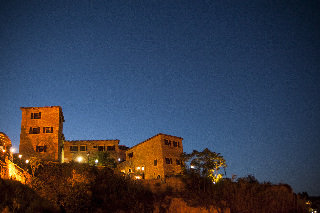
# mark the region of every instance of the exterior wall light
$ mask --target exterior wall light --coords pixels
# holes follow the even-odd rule
[[[121,158],[118,158],[119,163],[121,160]]]
[[[135,176],[135,179],[141,179],[141,176]]]
[[[78,156],[76,160],[80,163],[83,161],[83,157],[79,156],[79,158]]]
[[[24,161],[28,164],[29,162],[29,160]]]
[[[191,164],[190,168],[193,169],[196,167],[192,165]]]
[[[95,161],[96,165],[98,163],[98,159],[96,159]]]
[[[20,153],[18,156],[21,160],[22,156]]]
[[[141,170],[144,171],[144,167],[141,167]]]
[[[137,170],[140,170],[140,167],[137,167]]]

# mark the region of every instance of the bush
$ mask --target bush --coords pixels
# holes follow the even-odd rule
[[[20,182],[12,180],[6,180],[0,179],[0,212],[31,212],[29,213],[38,212],[58,212],[58,210],[46,200],[42,198],[29,187],[20,183]]]

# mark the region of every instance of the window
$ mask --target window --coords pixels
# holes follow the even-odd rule
[[[29,134],[40,134],[40,127],[34,127],[36,128],[30,127],[29,132]]]
[[[78,146],[70,146],[70,151],[73,152],[77,152],[78,150]]]
[[[41,112],[37,112],[39,113],[31,113],[31,119],[41,119]]]
[[[36,146],[36,152],[46,152],[47,146]]]
[[[175,141],[173,141],[173,146],[176,147],[178,146],[178,143]]]
[[[176,163],[177,165],[181,165],[181,161],[177,159],[176,158]]]
[[[171,146],[171,141],[170,141],[166,139],[164,141],[165,145]]]
[[[98,151],[105,151],[105,146],[98,146]]]
[[[133,157],[133,152],[129,153],[128,152],[128,157],[131,158]]]
[[[132,170],[130,169],[127,171],[132,172]]]
[[[154,160],[154,166],[157,166],[157,160]]]
[[[172,164],[172,158],[165,158],[166,164]]]
[[[80,151],[87,151],[87,146],[80,146]]]
[[[115,150],[115,146],[107,146],[107,151],[114,151]]]
[[[93,146],[93,148],[97,148],[97,146]]]
[[[43,133],[53,133],[53,127],[43,127]]]

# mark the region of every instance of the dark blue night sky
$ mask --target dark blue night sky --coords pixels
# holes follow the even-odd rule
[[[235,173],[238,177],[252,174],[260,181],[282,182],[290,184],[296,192],[306,191],[312,195],[320,195],[320,2],[316,0],[304,1],[212,1],[152,1],[99,1],[95,0],[77,1],[17,1],[0,1],[0,131],[5,132],[12,140],[15,147],[19,146],[21,115],[20,107],[61,105],[65,116],[64,133],[67,140],[84,139],[119,139],[121,144],[132,146],[158,133],[163,133],[183,137],[184,151],[201,150],[207,147],[213,151],[221,153],[228,162],[227,177]]]

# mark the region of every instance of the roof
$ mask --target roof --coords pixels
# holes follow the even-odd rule
[[[60,106],[45,106],[41,107],[20,107],[21,111],[22,109],[26,109],[39,108],[61,108],[62,110],[62,107]]]
[[[181,137],[171,135],[160,133],[158,133],[158,134],[149,138],[142,142],[141,142],[130,148],[127,150],[130,150],[138,146],[139,145],[144,143],[152,139],[161,135],[166,136],[178,138],[182,140],[184,139]]]

